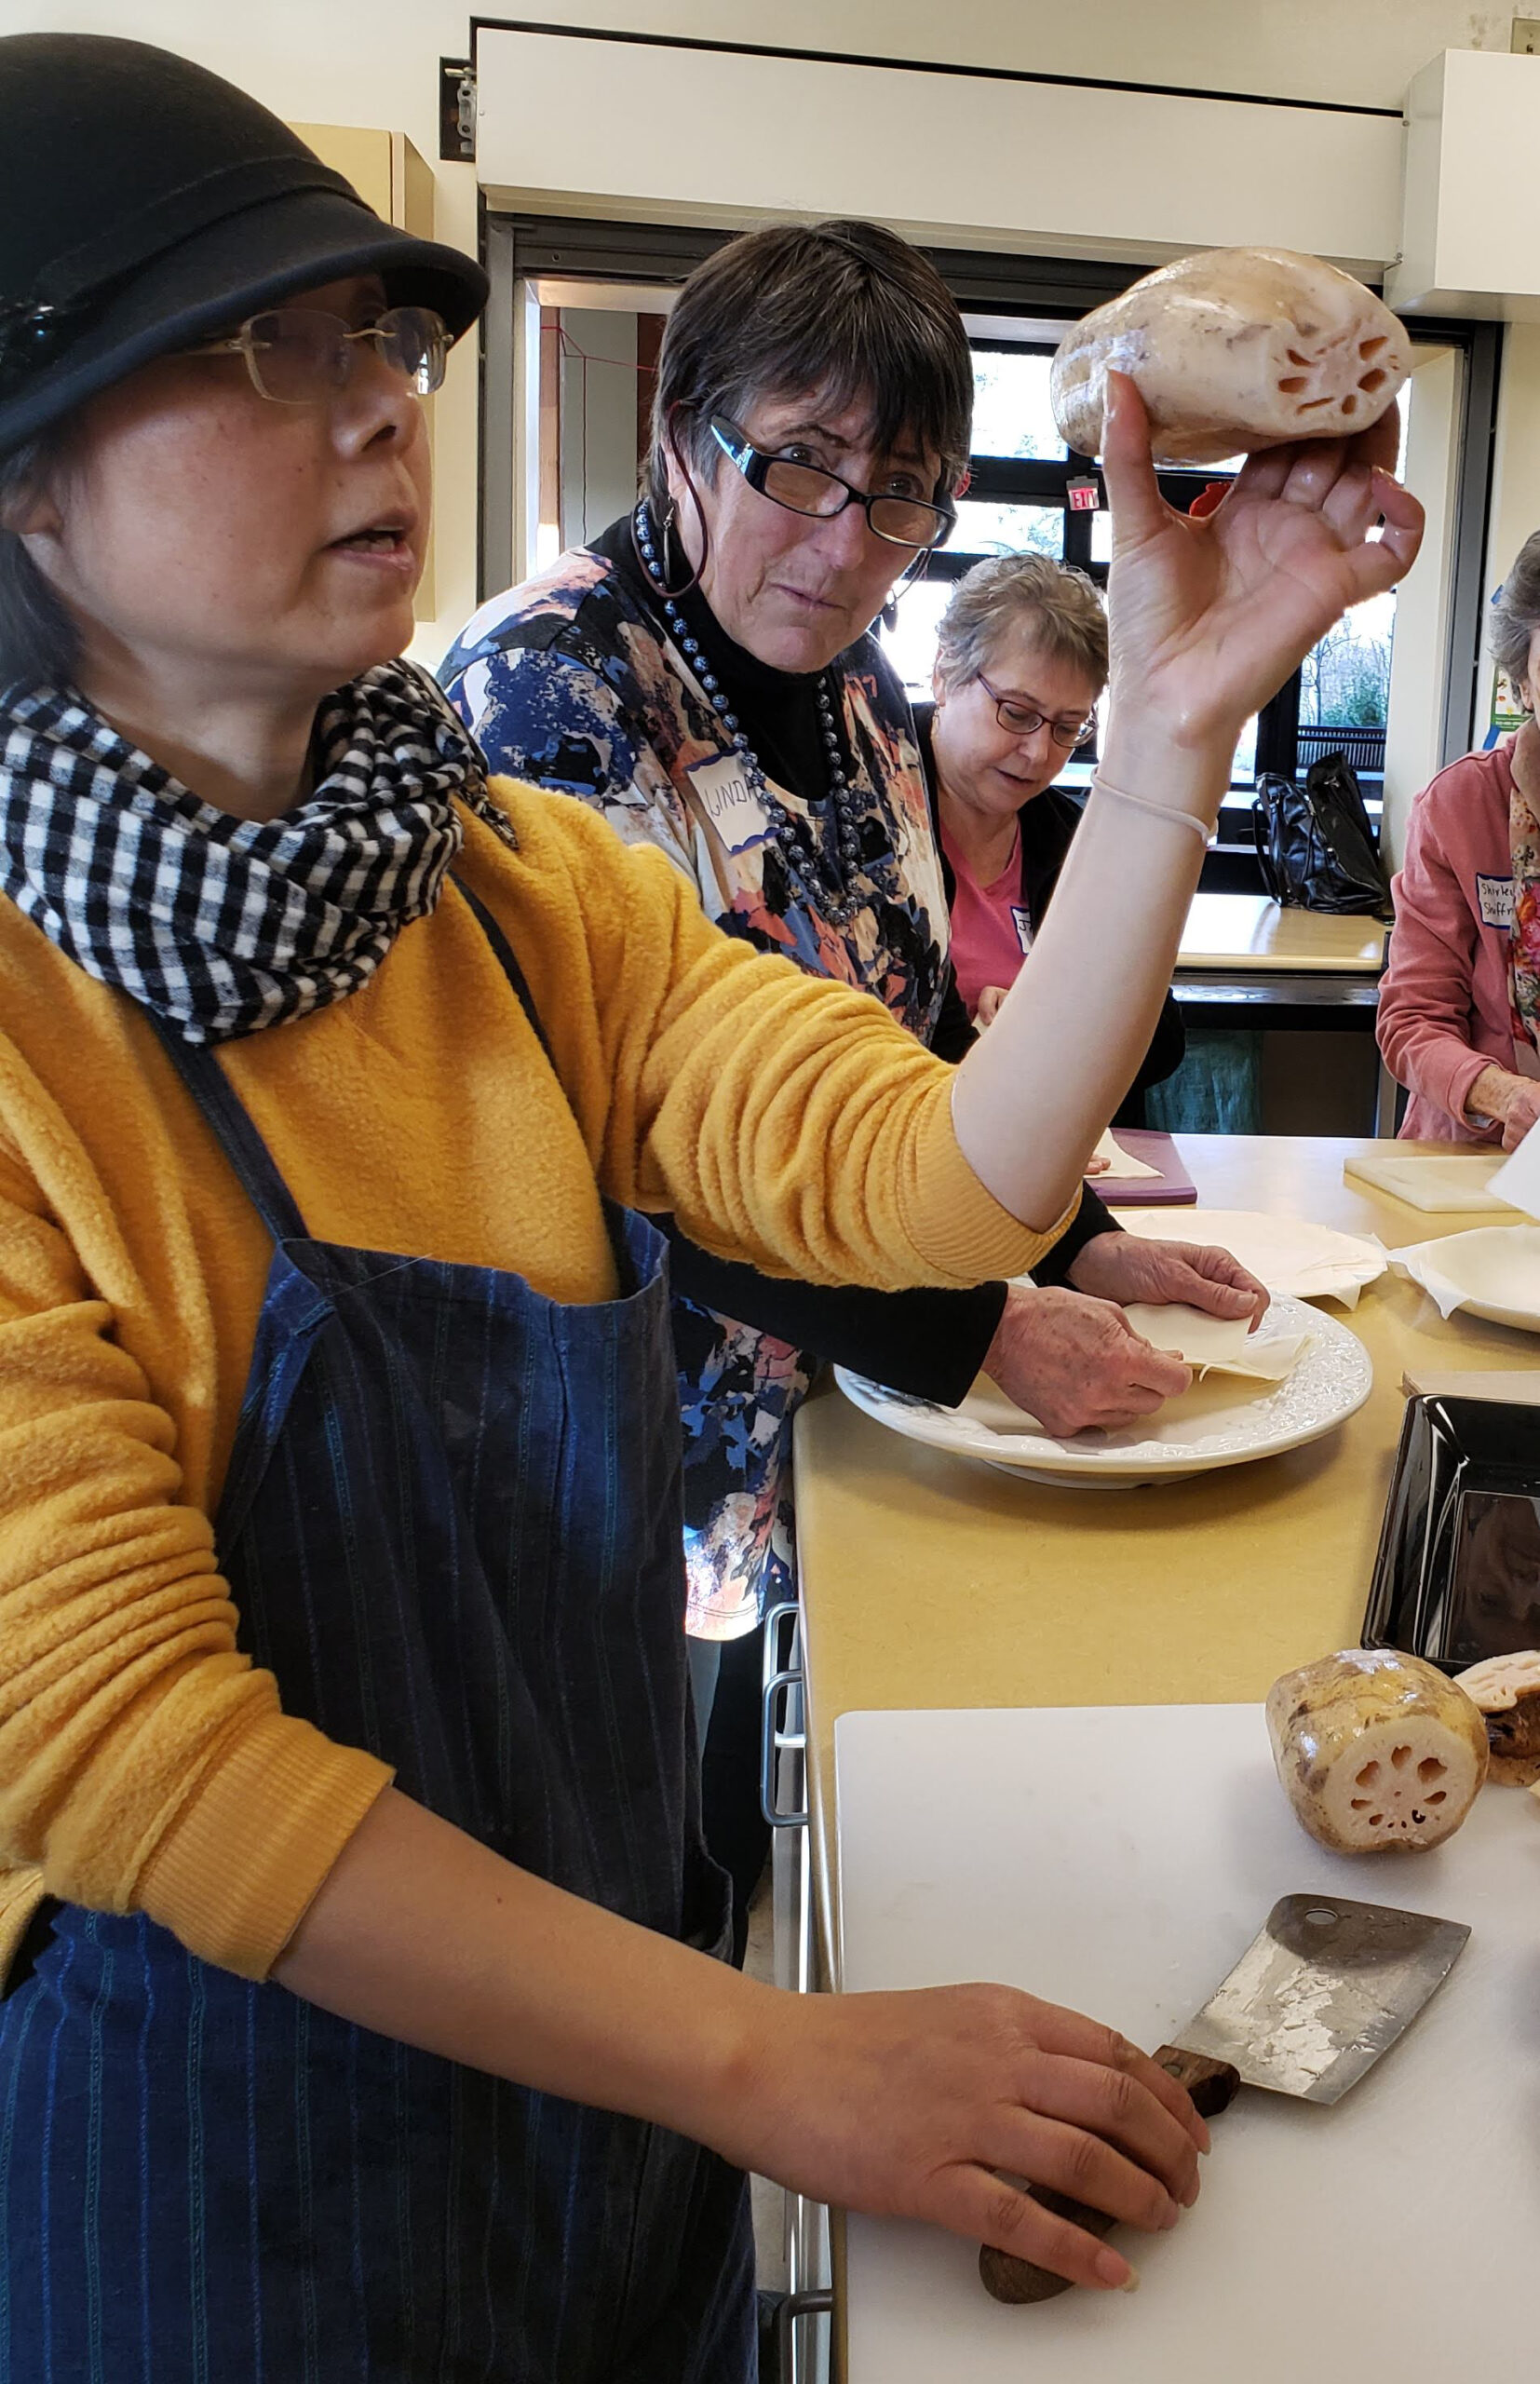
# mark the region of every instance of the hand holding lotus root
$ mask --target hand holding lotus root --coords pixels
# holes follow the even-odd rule
[[[1313,258],[1282,249],[1225,249],[1190,255],[1146,277],[1070,329],[1054,358],[1049,388],[1056,423],[1072,449],[1093,457],[1102,453],[1106,372],[1127,373],[1139,389],[1149,417],[1155,461],[1186,465],[1210,463],[1302,440],[1347,438],[1368,427],[1391,406],[1411,368],[1411,344],[1403,326],[1372,292],[1347,274]]]

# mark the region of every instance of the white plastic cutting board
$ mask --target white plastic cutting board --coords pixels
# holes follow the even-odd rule
[[[1467,2374],[1486,2327],[1540,2260],[1540,1805],[1523,1791],[1488,1788],[1461,1833],[1435,1853],[1387,1861],[1330,1857],[1300,1831],[1277,1784],[1260,1706],[849,1714],[836,1725],[837,1800],[844,1987],[854,1990],[998,1978],[1089,2012],[1152,2047],[1196,2009],[1250,1940],[1278,1894],[1321,1889],[1468,1921],[1473,1936],[1449,1980],[1400,2044],[1334,2109],[1309,2106],[1249,2090],[1216,2121],[1200,2201],[1167,2237],[1117,2236],[1143,2276],[1136,2295],[1070,2294],[1034,2309],[997,2306],[982,2291],[974,2247],[923,2226],[853,2216],[847,2224],[849,2384],[1358,2384],[1368,2377],[1421,2384]]]

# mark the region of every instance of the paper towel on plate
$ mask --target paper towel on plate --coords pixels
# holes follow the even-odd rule
[[[1356,1307],[1361,1289],[1385,1271],[1385,1246],[1372,1237],[1352,1235],[1304,1219],[1258,1212],[1207,1210],[1200,1207],[1179,1212],[1117,1208],[1112,1212],[1126,1229],[1154,1239],[1217,1245],[1226,1249],[1276,1294],[1307,1299],[1332,1298],[1350,1309]]]
[[[1269,1382],[1279,1382],[1292,1371],[1311,1337],[1307,1333],[1276,1334],[1260,1339],[1250,1329],[1249,1319],[1224,1320],[1178,1302],[1165,1305],[1129,1304],[1124,1312],[1129,1326],[1155,1348],[1181,1355],[1198,1376],[1217,1372]]]
[[[1522,1330],[1540,1331],[1540,1224],[1478,1228],[1390,1252],[1391,1266],[1421,1285],[1446,1318],[1458,1307]]]

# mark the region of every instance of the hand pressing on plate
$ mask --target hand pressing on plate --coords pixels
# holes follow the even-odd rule
[[[1065,1438],[1088,1429],[1117,1429],[1149,1415],[1191,1386],[1192,1372],[1181,1359],[1154,1348],[1131,1328],[1115,1300],[1087,1296],[1078,1291],[1012,1284],[998,1327],[983,1361],[983,1371],[1051,1437]],[[1098,1239],[1132,1239],[1109,1234]]]
[[[1182,1304],[1229,1321],[1248,1316],[1254,1326],[1270,1305],[1267,1288],[1223,1247],[1164,1241],[1124,1232],[1103,1232],[1087,1241],[1069,1269],[1069,1280],[1078,1292],[1122,1306]]]

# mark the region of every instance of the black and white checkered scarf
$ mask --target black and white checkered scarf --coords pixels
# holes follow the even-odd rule
[[[464,837],[455,799],[487,818],[510,843],[513,827],[489,801],[480,752],[429,677],[403,661],[374,668],[325,700],[317,715],[315,791],[292,810],[268,822],[247,821],[204,804],[69,689],[12,689],[0,703],[0,888],[84,969],[175,1023],[189,1043],[215,1043],[298,1017],[348,996],[368,982],[403,927],[432,911]]]

